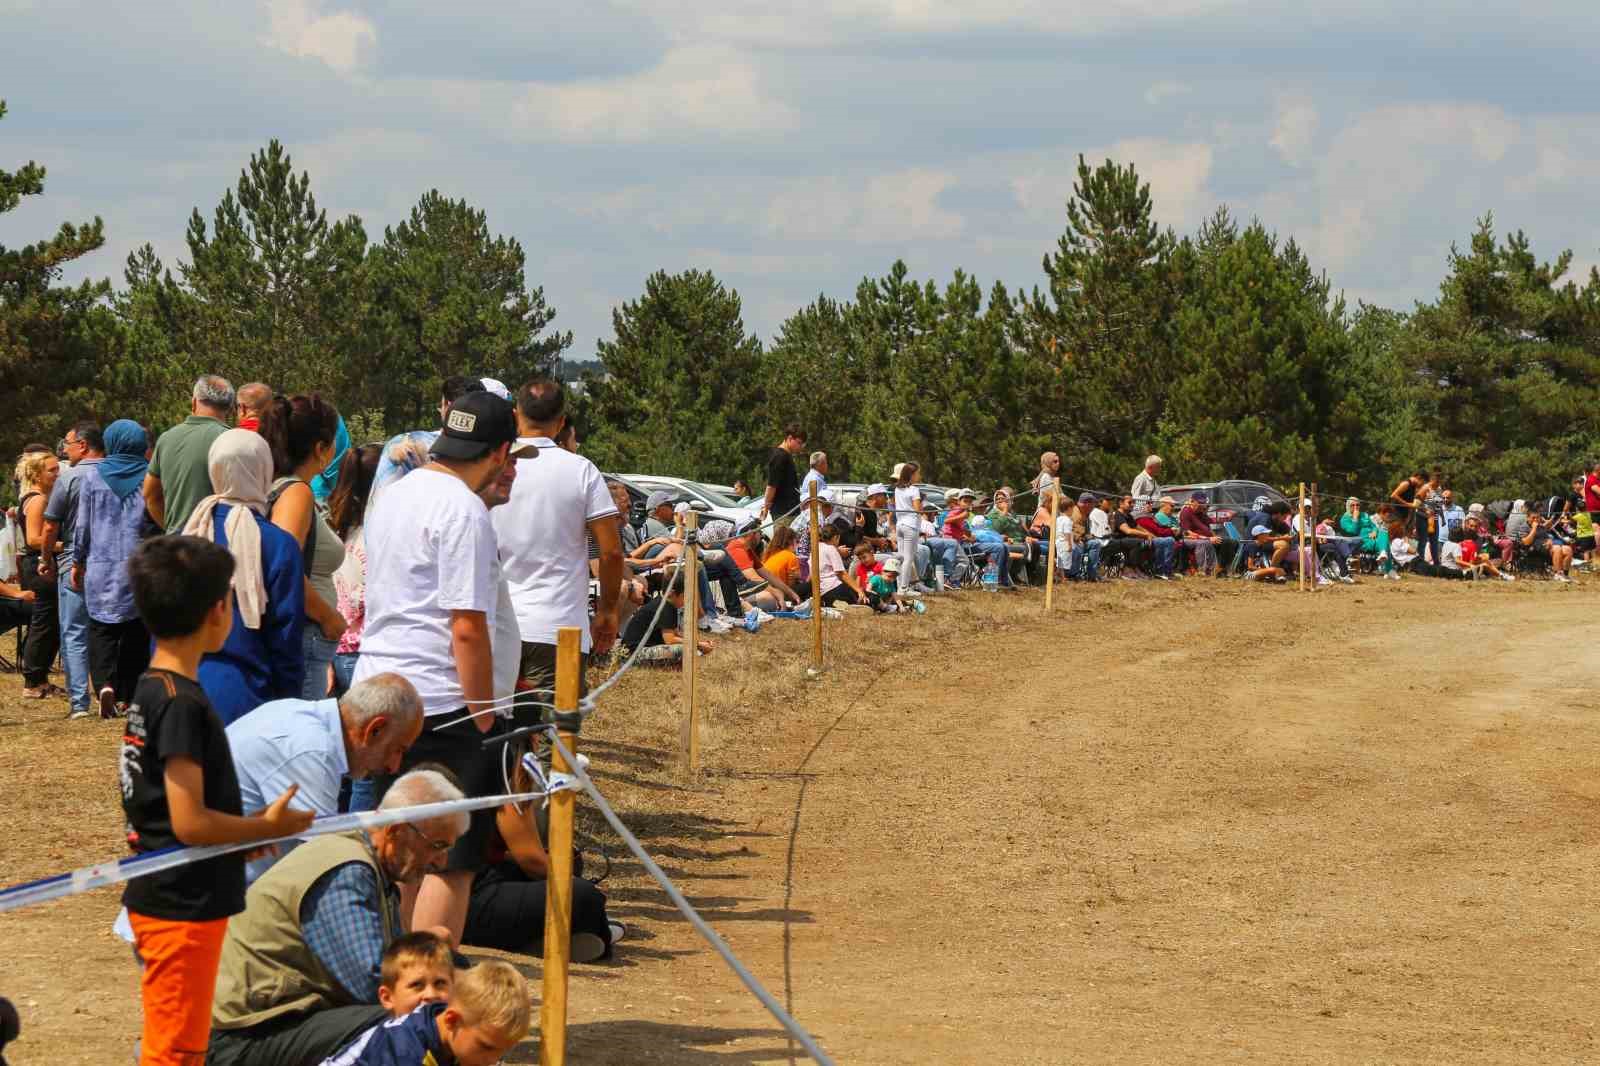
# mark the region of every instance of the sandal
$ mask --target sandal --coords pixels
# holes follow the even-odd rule
[[[24,688],[21,695],[21,698],[33,700],[39,700],[47,698],[49,694],[49,685],[43,685],[33,688]]]

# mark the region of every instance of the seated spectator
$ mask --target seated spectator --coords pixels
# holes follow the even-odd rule
[[[312,701],[297,697],[269,702],[234,721],[226,729],[245,810],[260,809],[292,785],[299,785],[292,806],[324,817],[338,813],[342,779],[363,780],[380,773],[397,774],[405,751],[416,741],[423,727],[421,700],[411,682],[396,673],[380,673],[352,686],[343,697]],[[246,866],[247,883],[257,879],[298,845],[280,845],[278,853],[250,860]]]
[[[994,504],[985,517],[987,526],[1002,538],[1002,542],[1006,544],[1013,581],[1019,572],[1025,581],[1031,565],[1037,556],[1020,518],[1012,512],[1013,490],[1008,486],[1003,486],[995,493]]]
[[[1521,549],[1532,557],[1548,556],[1551,564],[1553,580],[1563,583],[1571,582],[1568,573],[1574,550],[1551,533],[1549,520],[1539,514],[1527,515],[1525,505],[1523,514],[1528,528],[1524,534],[1515,538]],[[1513,528],[1508,519],[1508,532]]]
[[[664,491],[655,491],[647,499],[645,520],[642,539],[637,550],[643,559],[653,559],[659,556],[664,560],[677,557],[681,552],[681,545],[678,541],[672,493]]]
[[[1349,560],[1356,548],[1355,542],[1333,536],[1332,527],[1325,522],[1312,523],[1313,500],[1308,496],[1301,500],[1301,510],[1292,523],[1292,532],[1297,535],[1305,528],[1307,545],[1306,552],[1309,557],[1305,562],[1308,572],[1316,570],[1318,584],[1327,583],[1321,573],[1321,568],[1314,560],[1330,558],[1334,561],[1340,582],[1348,584],[1356,583],[1349,569]]]
[[[938,574],[943,573],[946,583],[959,581],[966,572],[967,565],[958,541],[941,535],[936,519],[938,510],[932,502],[922,504],[923,517],[919,524],[920,538],[920,547],[927,550],[925,554],[919,552],[918,565],[924,578],[922,586],[913,586],[912,591],[926,593],[939,583]]]
[[[1345,511],[1340,515],[1336,528],[1340,536],[1356,539],[1359,551],[1376,557],[1382,571],[1386,572],[1392,565],[1388,552],[1390,538],[1386,527],[1374,522],[1369,514],[1364,512],[1359,499],[1352,496],[1345,501]]]
[[[811,551],[810,524],[810,507],[808,499],[802,501],[802,505],[791,526],[795,530],[796,540],[794,549],[801,562],[804,574],[809,575],[809,563]],[[835,516],[834,497],[832,490],[822,489],[818,494],[819,533],[831,523]]]
[[[453,980],[449,1001],[424,1003],[409,1014],[373,1026],[319,1066],[425,1066],[448,1063],[463,1066],[490,1066],[500,1060],[525,1038],[532,1025],[532,993],[522,975],[508,962],[490,959],[480,961]]]
[[[293,1066],[318,1062],[388,1016],[377,996],[385,948],[405,932],[399,909],[399,885],[417,882],[424,873],[441,868],[447,853],[467,827],[468,815],[458,813],[416,822],[316,837],[301,845],[248,888],[245,910],[229,921],[222,952],[213,1007],[207,1066]],[[383,797],[379,810],[390,811],[430,803],[462,800],[462,792],[439,772],[420,768],[400,777]],[[428,930],[447,937],[448,930]]]
[[[267,521],[267,496],[273,462],[268,442],[258,433],[236,429],[223,432],[211,446],[209,476],[215,492],[197,503],[182,531],[225,546],[235,558],[234,589],[234,625],[222,650],[205,658],[200,669],[201,685],[226,724],[265,702],[300,695],[303,678],[304,581],[300,546],[291,535]]]
[[[394,1018],[402,1018],[423,1004],[448,1001],[454,980],[453,952],[449,942],[430,932],[406,933],[388,945],[382,957],[378,990],[379,1004]]]
[[[1171,537],[1160,537],[1139,525],[1134,515],[1135,497],[1128,495],[1122,498],[1121,510],[1112,516],[1111,525],[1115,535],[1111,547],[1125,552],[1131,564],[1137,566],[1147,562],[1151,565],[1153,576],[1161,580],[1170,580],[1174,569],[1175,543]]]
[[[877,599],[858,585],[846,566],[838,548],[838,530],[831,525],[823,527],[820,534],[816,564],[819,568],[822,603],[824,607],[842,603],[853,605],[867,604],[876,610],[881,609],[881,604]]]
[[[684,605],[685,574],[674,575],[666,591],[647,600],[635,613],[619,637],[619,646],[625,656],[638,651],[638,661],[642,663],[662,662],[681,663],[685,645],[681,616]],[[701,655],[710,654],[714,646],[709,640],[698,640],[695,646]]]
[[[1271,524],[1256,524],[1250,528],[1251,550],[1247,551],[1245,558],[1246,571],[1244,575],[1246,580],[1271,580],[1282,583],[1287,580],[1285,568],[1281,564],[1283,554],[1287,549],[1286,544]]]
[[[886,485],[879,483],[868,486],[860,500],[860,506],[856,509],[858,517],[857,543],[867,543],[877,555],[892,553],[894,546],[890,532],[893,526],[892,515],[889,511],[889,491]]]
[[[499,806],[489,845],[488,864],[474,876],[463,944],[543,956],[549,858],[544,842],[548,836],[548,808],[540,801]],[[579,876],[571,876],[571,961],[583,964],[610,957],[613,944],[624,936],[623,924],[608,920],[605,895],[592,883]],[[515,756],[511,785],[514,792],[534,791],[534,781],[523,761],[524,748],[511,754]]]
[[[1218,551],[1223,539],[1214,534],[1209,520],[1208,505],[1209,501],[1206,493],[1194,493],[1184,504],[1178,514],[1179,531],[1183,542],[1190,552],[1196,571],[1207,576],[1216,577],[1220,571]]]
[[[773,530],[771,538],[763,555],[763,566],[784,586],[798,593],[801,581],[801,567],[794,547],[796,536],[791,526],[778,526]]]
[[[1509,582],[1515,580],[1511,574],[1502,572],[1492,561],[1480,542],[1482,531],[1475,518],[1469,515],[1460,528],[1454,535],[1454,539],[1441,546],[1441,566],[1448,569],[1461,571],[1471,578],[1475,578],[1485,573]]]
[[[799,592],[756,558],[762,536],[760,527],[753,517],[741,521],[737,536],[725,543],[723,558],[716,569],[711,571],[713,577],[722,575],[735,584],[736,598],[764,611],[777,611],[798,605],[802,598]]]

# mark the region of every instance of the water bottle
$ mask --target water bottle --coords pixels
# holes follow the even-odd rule
[[[985,591],[997,591],[999,586],[999,564],[997,560],[991,558],[985,568],[982,577],[982,586]]]

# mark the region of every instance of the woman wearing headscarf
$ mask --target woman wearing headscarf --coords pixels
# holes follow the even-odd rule
[[[324,469],[309,481],[317,504],[328,505],[339,483],[342,464],[353,443],[341,414],[337,418],[333,456]]]
[[[230,723],[266,701],[299,696],[303,676],[304,577],[300,546],[292,536],[268,522],[266,500],[273,473],[273,457],[267,441],[257,432],[235,429],[221,434],[210,448],[208,468],[214,492],[199,503],[182,531],[226,547],[235,558],[233,625],[223,649],[202,659],[199,681],[224,723]]]
[[[125,711],[138,679],[149,663],[149,635],[139,617],[127,571],[127,562],[141,539],[159,531],[147,513],[140,489],[148,466],[146,433],[137,423],[126,419],[114,422],[104,431],[105,459],[80,473],[78,512],[73,531],[74,553],[73,585],[83,592],[89,618],[89,669],[102,717],[118,717]]]

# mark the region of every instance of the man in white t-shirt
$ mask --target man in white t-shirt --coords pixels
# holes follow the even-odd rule
[[[601,473],[589,459],[554,444],[567,421],[564,389],[557,381],[538,379],[526,383],[518,392],[515,411],[520,441],[539,448],[539,459],[520,461],[509,504],[495,510],[492,517],[522,641],[518,688],[538,703],[550,703],[554,688],[557,630],[563,626],[581,627],[585,668],[590,654],[604,655],[616,641],[623,560],[616,505]],[[592,537],[598,551],[600,597],[592,624],[588,614],[588,537]],[[539,707],[519,711],[519,725],[540,721]]]
[[[407,750],[401,773],[427,761],[448,766],[468,796],[496,795],[501,786],[499,755],[482,747],[483,735],[495,728],[492,638],[498,606],[494,569],[499,546],[482,494],[502,477],[510,460],[538,454],[534,446],[518,442],[512,406],[489,392],[467,392],[456,401],[430,451],[430,462],[389,487],[364,526],[368,562],[365,629],[354,682],[389,671],[411,680],[422,701],[425,723],[421,737]],[[425,875],[416,895],[412,928],[445,927],[459,944],[475,871],[484,865],[494,822],[493,810],[473,813],[470,828],[443,859],[442,870]],[[395,778],[385,775],[374,780],[379,800]]]

